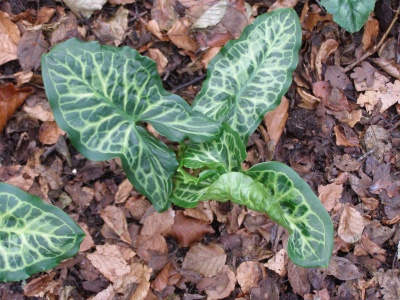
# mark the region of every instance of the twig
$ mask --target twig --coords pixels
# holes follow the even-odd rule
[[[174,93],[179,90],[186,87],[198,82],[199,81],[204,80],[202,79],[206,78],[206,74],[202,75],[190,81],[178,86],[174,87],[172,91],[170,92]]]
[[[377,45],[370,49],[365,53],[355,62],[351,64],[344,69],[345,73],[353,69],[354,67],[367,58],[377,52],[382,45],[385,41],[389,33],[395,24],[400,13],[400,7],[398,7],[392,20],[389,26]]]

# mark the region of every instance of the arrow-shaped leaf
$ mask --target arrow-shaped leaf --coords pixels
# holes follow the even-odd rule
[[[79,246],[85,235],[83,232],[67,214],[57,207],[47,204],[37,197],[26,193],[10,185],[4,183],[0,183],[0,281],[19,281],[27,278],[31,275],[54,267],[62,261],[75,255],[79,249]]]
[[[71,39],[53,48],[48,54],[43,56],[42,63],[43,76],[46,92],[58,125],[69,134],[72,143],[83,155],[92,160],[104,160],[120,156],[127,176],[138,191],[149,198],[159,212],[168,207],[172,184],[170,178],[178,165],[173,151],[169,150],[167,146],[149,134],[143,127],[143,123],[148,122],[161,134],[173,141],[183,142],[187,137],[196,142],[210,140],[218,134],[220,125],[198,112],[192,113],[190,106],[181,98],[164,90],[154,61],[141,55],[136,51],[128,47],[118,48],[100,45],[96,42],[85,43],[77,40]]]

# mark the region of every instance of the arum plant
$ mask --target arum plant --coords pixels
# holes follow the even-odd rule
[[[306,267],[328,266],[333,246],[333,226],[328,214],[310,188],[294,171],[284,164],[277,162],[262,163],[246,171],[242,169],[242,163],[246,156],[245,146],[250,135],[257,128],[266,112],[275,108],[290,85],[293,73],[298,61],[298,53],[301,42],[301,30],[297,14],[292,9],[281,9],[260,16],[244,30],[240,38],[227,43],[209,64],[207,78],[192,107],[178,96],[164,90],[154,62],[128,47],[117,48],[92,42],[87,43],[72,39],[58,45],[42,58],[42,67],[45,90],[58,125],[67,132],[74,147],[89,159],[98,161],[119,157],[126,175],[138,191],[147,197],[158,211],[166,210],[172,203],[184,207],[192,207],[205,200],[230,201],[267,214],[273,220],[288,229],[291,234],[288,243],[288,255],[296,264]],[[177,154],[146,130],[147,123],[169,140],[181,144]]]

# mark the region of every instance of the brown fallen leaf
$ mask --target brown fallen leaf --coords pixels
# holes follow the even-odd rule
[[[338,234],[340,238],[344,241],[348,243],[354,243],[360,240],[365,226],[364,224],[364,220],[361,214],[355,209],[349,205],[345,205],[340,217],[338,229]]]
[[[240,286],[243,293],[247,294],[250,290],[252,287],[256,287],[263,276],[262,267],[259,262],[250,261],[246,261],[248,262],[244,262],[239,265],[236,271],[236,276],[238,283]]]
[[[344,71],[344,68],[343,68],[339,66],[327,66],[325,74],[325,80],[330,82],[331,86],[339,89],[342,90],[346,89],[349,84],[351,84],[350,80]]]
[[[6,13],[0,10],[0,65],[1,65],[9,61],[17,59],[17,46],[19,42],[20,38],[20,32],[17,25],[11,21],[10,16]]]
[[[334,183],[329,184],[324,186],[320,185],[318,187],[318,192],[319,196],[318,196],[325,208],[328,212],[330,211],[338,204],[343,192],[343,186],[342,184],[338,184],[334,182]]]
[[[150,236],[155,234],[159,234],[163,235],[171,230],[172,226],[174,225],[175,215],[175,211],[170,208],[168,210],[162,213],[159,213],[155,211],[144,219],[142,229],[140,233],[142,235],[146,235]]]
[[[299,87],[296,90],[300,96],[301,98],[301,103],[298,104],[299,107],[306,109],[312,110],[316,108],[321,101],[321,99],[317,97],[316,97],[310,93]]]
[[[7,171],[13,175],[8,179],[3,182],[10,184],[23,190],[27,192],[31,187],[36,177],[39,176],[39,173],[27,166],[14,165],[14,166],[7,167]]]
[[[364,31],[362,39],[363,49],[364,53],[365,52],[372,47],[377,44],[377,38],[379,31],[379,21],[371,16],[370,15],[367,21],[364,25]]]
[[[206,222],[191,217],[185,216],[181,210],[177,210],[175,216],[175,221],[170,232],[168,234],[176,239],[178,243],[181,247],[189,247],[194,243],[199,242],[203,238],[205,234],[209,233],[213,233],[215,232],[211,225]]]
[[[349,147],[360,147],[359,144],[359,140],[357,136],[352,129],[348,127],[343,124],[344,125],[336,125],[334,126],[334,130],[336,138],[336,145],[340,146]]]
[[[289,102],[287,98],[284,95],[280,104],[272,111],[268,112],[265,116],[263,120],[264,124],[266,125],[268,134],[271,141],[275,142],[275,145],[277,145],[282,135],[288,118],[288,114]]]
[[[230,295],[234,289],[236,281],[235,274],[227,265],[224,265],[220,273],[214,277],[210,278],[202,278],[196,286],[200,291],[205,290],[206,294],[209,295],[207,299],[212,300],[224,299]]]
[[[49,22],[55,13],[57,11],[53,8],[49,7],[41,7],[39,10],[35,24],[36,25],[45,24]]]
[[[187,269],[198,272],[205,277],[211,277],[217,275],[222,269],[225,264],[227,255],[223,249],[219,246],[215,244],[205,245],[201,244],[197,244],[191,247],[187,253],[182,266],[183,269]]]
[[[382,105],[380,111],[381,113],[387,110],[388,108],[397,103],[398,105],[400,102],[400,80],[395,80],[395,83],[388,82],[386,85],[386,91],[367,91],[363,94],[361,94],[357,100],[357,104],[363,107],[365,106],[367,111],[371,113],[376,105],[377,105],[380,101]]]
[[[50,283],[56,274],[55,272],[51,272],[50,274],[46,274],[39,277],[33,279],[28,283],[24,286],[24,296],[29,297],[40,297],[41,293],[43,295],[45,289]]]
[[[74,184],[65,186],[65,190],[71,197],[73,201],[77,207],[78,212],[80,213],[87,208],[90,204],[94,197],[94,191],[92,188],[88,187],[81,187],[82,183],[76,182]]]
[[[368,62],[364,61],[361,63],[361,67],[357,67],[353,69],[353,73],[349,76],[353,79],[355,79],[356,83],[360,83],[365,82],[366,86],[366,87],[370,88],[374,85],[375,77],[374,75],[377,70],[370,64]]]
[[[307,272],[305,268],[296,265],[290,260],[289,259],[288,266],[288,278],[293,291],[299,295],[304,297],[304,295],[310,292],[310,282],[308,279]]]
[[[120,208],[115,206],[109,205],[103,210],[100,214],[101,217],[108,226],[119,236],[120,236],[121,240],[129,244],[132,242],[131,237],[128,231],[128,228],[126,218],[124,213]]]
[[[118,187],[118,189],[115,195],[115,196],[114,200],[116,204],[124,203],[128,198],[130,194],[133,189],[133,185],[131,183],[128,179],[125,179]]]
[[[378,57],[380,58],[376,58],[372,59],[375,64],[376,64],[387,73],[395,78],[400,80],[400,67],[396,62],[395,60],[388,60],[387,58],[383,57]]]
[[[153,6],[151,10],[151,18],[152,20],[156,20],[158,24],[161,31],[167,31],[171,28],[178,17],[178,15],[175,10],[176,1],[174,0],[156,0],[153,2]]]
[[[115,5],[123,5],[130,4],[136,2],[136,0],[108,0],[109,3]]]
[[[356,159],[352,158],[349,154],[346,154],[342,155],[334,155],[334,165],[339,169],[346,172],[354,171],[358,170],[361,166],[361,162]]]
[[[156,48],[149,48],[148,51],[148,56],[156,62],[157,66],[157,70],[160,75],[164,73],[165,71],[165,69],[168,64],[168,60],[160,50]]]
[[[159,255],[160,256],[168,253],[168,247],[165,239],[162,235],[158,234],[155,234],[151,236],[142,235],[138,235],[136,243],[137,245],[137,253],[142,259],[146,261],[150,261],[154,255],[155,254]]]
[[[320,48],[317,53],[315,60],[315,66],[317,74],[317,77],[318,81],[322,81],[322,64],[326,62],[329,56],[337,50],[339,44],[336,40],[332,39],[327,39],[329,40],[325,40],[321,45]]]
[[[389,139],[390,135],[385,128],[379,125],[371,125],[366,129],[364,137],[364,142],[368,151],[374,149],[373,155],[381,162],[382,162],[386,153],[390,153],[391,149],[392,149],[392,145]]]
[[[351,261],[346,258],[342,257],[338,257],[334,256],[331,260],[327,270],[327,275],[331,275],[340,280],[349,280],[356,279],[362,276],[357,267]]]
[[[190,52],[196,52],[198,48],[198,46],[196,42],[189,36],[190,22],[188,19],[182,18],[184,19],[179,19],[174,22],[172,26],[168,31],[167,34],[170,39],[177,47]]]
[[[376,275],[379,285],[382,289],[381,293],[383,294],[383,299],[391,300],[395,300],[400,299],[400,270],[396,269],[390,269],[385,272],[380,271],[376,273]]]
[[[79,222],[78,224],[84,232],[86,235],[80,246],[79,251],[80,252],[84,252],[90,249],[95,246],[92,236],[90,235],[88,227],[86,223]]]
[[[282,277],[286,276],[287,272],[287,266],[288,258],[287,253],[285,249],[281,249],[269,260],[268,261],[264,266],[271,270],[272,270]]]
[[[56,122],[53,121],[43,122],[39,130],[39,134],[38,138],[41,143],[47,145],[51,145],[55,144],[58,140],[60,136],[65,134],[65,132],[59,128]]]
[[[18,45],[17,56],[20,63],[22,67],[23,71],[27,72],[30,71],[35,70],[39,67],[41,62],[41,58],[44,53],[48,51],[49,45],[45,39],[43,33],[42,35],[42,30],[35,30],[33,31],[27,31],[22,37]]]
[[[115,291],[112,285],[110,284],[107,288],[95,295],[91,300],[111,300],[115,299],[115,295],[116,295]]]
[[[17,88],[12,84],[8,84],[0,87],[0,133],[2,132],[7,122],[18,108],[22,105],[27,97],[33,93],[34,93],[34,89],[31,87]]]

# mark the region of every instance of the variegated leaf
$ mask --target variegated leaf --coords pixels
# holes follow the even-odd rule
[[[63,260],[74,256],[78,251],[85,234],[67,214],[57,207],[47,204],[37,197],[26,193],[10,185],[4,183],[0,183],[0,281],[18,281],[26,279],[31,275],[52,268],[57,265]]]
[[[239,39],[228,42],[212,60],[209,65],[206,78],[201,91],[194,101],[193,109],[221,122],[226,122],[237,132],[246,143],[248,137],[260,123],[262,118],[266,112],[275,108],[280,102],[283,95],[290,86],[293,72],[297,65],[298,59],[298,51],[301,44],[301,29],[298,17],[295,11],[290,9],[279,9],[272,12],[259,16],[252,25],[247,26]]]
[[[246,157],[246,151],[245,146],[241,140],[238,133],[232,130],[228,124],[224,123],[222,135],[218,138],[212,141],[203,143],[189,144],[188,147],[181,157],[182,162],[185,167],[195,169],[202,168],[206,166],[215,169],[220,166],[224,168],[227,171],[237,171],[241,170],[241,165]]]
[[[154,61],[141,55],[136,51],[127,47],[118,48],[100,45],[95,42],[87,43],[72,39],[55,46],[42,60],[42,66],[45,89],[58,125],[69,134],[72,143],[82,154],[92,160],[105,160],[117,156],[121,158],[124,170],[136,189],[151,200],[157,211],[165,210],[169,204],[169,197],[172,187],[171,177],[178,165],[173,151],[151,135],[143,127],[144,122],[150,123],[158,132],[173,141],[181,142],[188,138],[195,142],[210,140],[220,131],[220,125],[198,112],[192,112],[190,107],[183,99],[164,90]]]

